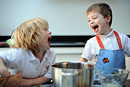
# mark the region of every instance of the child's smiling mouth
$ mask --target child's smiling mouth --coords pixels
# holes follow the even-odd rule
[[[98,25],[94,25],[93,28],[94,30],[98,28]]]
[[[48,42],[50,42],[51,38],[50,36],[48,39]]]
[[[98,32],[98,28],[99,26],[98,25],[94,25],[93,27],[92,25],[92,29],[96,32]]]
[[[48,37],[48,43],[50,47],[50,41],[52,37],[50,37],[52,36]]]

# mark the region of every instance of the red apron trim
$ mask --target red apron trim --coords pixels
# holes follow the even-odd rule
[[[123,49],[122,46],[121,40],[117,32],[115,30],[114,33],[116,37],[118,44],[120,49]]]
[[[105,49],[103,44],[99,36],[97,35],[96,34],[96,38],[99,45],[101,49]]]
[[[123,49],[122,46],[121,40],[117,32],[115,31],[113,31],[115,35],[120,49]],[[96,34],[96,38],[99,45],[101,49],[105,49],[105,48],[99,36],[97,35]]]

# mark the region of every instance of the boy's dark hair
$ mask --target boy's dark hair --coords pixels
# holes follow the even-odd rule
[[[98,3],[91,5],[87,10],[87,14],[88,16],[89,12],[94,11],[98,11],[104,18],[108,16],[109,14],[111,17],[111,19],[109,24],[111,27],[112,21],[112,11],[109,5],[105,3]]]

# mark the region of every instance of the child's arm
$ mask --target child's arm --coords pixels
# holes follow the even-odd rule
[[[0,84],[1,86],[0,87],[16,87],[19,82],[20,79],[22,75],[16,75],[10,76],[10,73],[4,64],[3,60],[4,59],[0,58],[0,77],[1,75],[0,80]]]
[[[87,62],[88,60],[83,57],[81,57],[80,62]]]
[[[47,78],[43,76],[40,77],[31,79],[22,79],[19,85],[20,86],[28,86],[37,85],[49,82],[51,79]]]
[[[9,76],[10,74],[8,71],[8,70],[4,64],[3,60],[2,59],[1,57],[0,60],[0,75],[3,77]]]

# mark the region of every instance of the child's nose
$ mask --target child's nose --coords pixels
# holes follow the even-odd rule
[[[90,24],[93,24],[94,22],[93,18],[90,22]]]
[[[49,31],[50,36],[51,34],[53,33]]]

